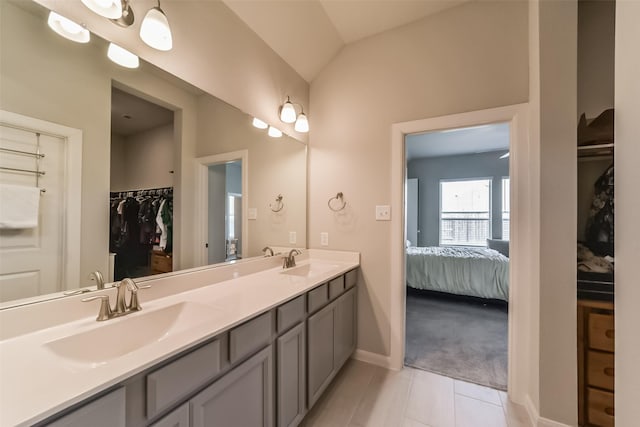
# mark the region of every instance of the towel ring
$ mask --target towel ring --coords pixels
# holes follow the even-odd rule
[[[328,200],[328,206],[331,211],[337,212],[341,211],[345,208],[347,204],[346,201],[344,201],[342,192],[338,192],[336,196]],[[334,200],[341,204],[342,205],[334,207],[335,203],[331,204]]]
[[[281,212],[284,207],[284,203],[282,202],[283,198],[282,194],[280,194],[276,197],[275,202],[276,200],[275,207],[273,203],[269,205],[272,212]]]

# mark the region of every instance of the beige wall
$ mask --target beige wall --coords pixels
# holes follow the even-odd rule
[[[239,113],[237,109],[221,101],[209,96],[201,96],[198,101],[198,139],[195,156],[202,157],[245,149],[249,150],[248,208],[257,208],[257,220],[249,220],[249,247],[243,250],[251,256],[261,255],[263,246],[291,246],[306,247],[306,146],[290,137],[272,138],[267,135],[266,131],[257,129],[249,124],[249,117]],[[279,213],[270,212],[269,204],[274,204],[278,194],[283,194],[284,209]],[[296,232],[297,242],[294,246],[289,244],[289,231]]]
[[[517,2],[473,2],[391,31],[347,45],[311,84],[311,95],[314,126],[310,141],[309,226],[309,247],[320,248],[320,232],[329,232],[329,248],[361,251],[362,283],[359,292],[358,346],[360,350],[389,355],[390,323],[390,222],[374,221],[375,205],[390,203],[390,153],[391,127],[393,123],[524,102],[528,99],[527,48],[527,4]],[[349,208],[342,214],[333,214],[326,206],[327,200],[339,191],[343,191]]]
[[[174,46],[170,52],[157,51],[145,45],[138,36],[141,19],[148,9],[157,5],[157,0],[138,0],[131,2],[136,18],[134,25],[127,29],[123,29],[92,12],[77,0],[35,0],[40,3],[76,21],[85,23],[91,31],[126,48],[158,67],[235,106],[251,115],[256,116],[305,142],[308,135],[295,132],[292,125],[286,125],[278,120],[278,108],[286,99],[287,95],[307,108],[309,104],[309,84],[301,77],[222,2],[218,0],[185,1],[181,0],[162,0],[162,7],[168,17],[172,29]]]
[[[615,275],[616,279],[615,302],[616,342],[615,377],[616,391],[615,396],[616,426],[632,426],[638,423],[638,403],[640,399],[640,370],[638,366],[640,359],[640,344],[638,328],[640,324],[640,311],[637,306],[640,299],[640,284],[637,265],[640,258],[640,229],[638,225],[640,202],[638,195],[640,147],[638,136],[640,132],[640,81],[638,77],[640,70],[640,57],[638,53],[638,40],[640,40],[640,2],[618,1],[616,15],[616,91],[615,95],[616,123],[615,175],[616,207]]]
[[[173,125],[169,124],[124,137],[113,135],[111,141],[111,186],[110,191],[121,191],[169,187],[173,186],[174,166],[174,136]]]

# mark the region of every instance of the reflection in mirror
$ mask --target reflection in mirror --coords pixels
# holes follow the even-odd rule
[[[38,167],[44,175],[0,169],[0,183],[46,190],[38,199],[35,228],[0,228],[0,302],[15,301],[97,285],[98,271],[107,283],[126,275],[136,277],[263,255],[261,250],[265,245],[306,247],[306,146],[287,136],[273,138],[251,125],[253,117],[142,60],[136,70],[119,67],[107,58],[108,43],[93,34],[89,43],[79,44],[60,37],[46,26],[48,11],[33,2],[8,0],[0,2],[0,106],[2,123],[0,147],[36,153],[40,148],[43,158],[0,151],[2,166],[28,170]],[[124,228],[140,247],[126,254],[124,241],[112,242],[113,233],[120,238],[123,228],[113,228],[112,209],[114,198],[128,199],[130,191],[139,208],[155,189],[167,189],[166,201],[173,192],[172,244],[163,246],[156,211],[149,211],[142,223],[136,222],[137,229]],[[157,109],[143,114],[147,128],[133,127],[139,115],[134,105],[118,110],[121,97],[150,103]],[[275,212],[269,207],[280,193],[286,202],[282,210]],[[167,114],[171,121],[158,119]]]

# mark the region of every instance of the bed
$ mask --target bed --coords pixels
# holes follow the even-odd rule
[[[411,288],[491,299],[497,299],[508,301],[509,265],[509,259],[497,251],[489,248],[455,247],[408,247],[406,251],[407,255],[406,278],[407,284]]]

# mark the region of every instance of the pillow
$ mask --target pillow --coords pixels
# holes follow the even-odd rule
[[[507,240],[493,239],[487,239],[487,246],[491,249],[495,250],[507,257],[509,257],[509,241]]]

